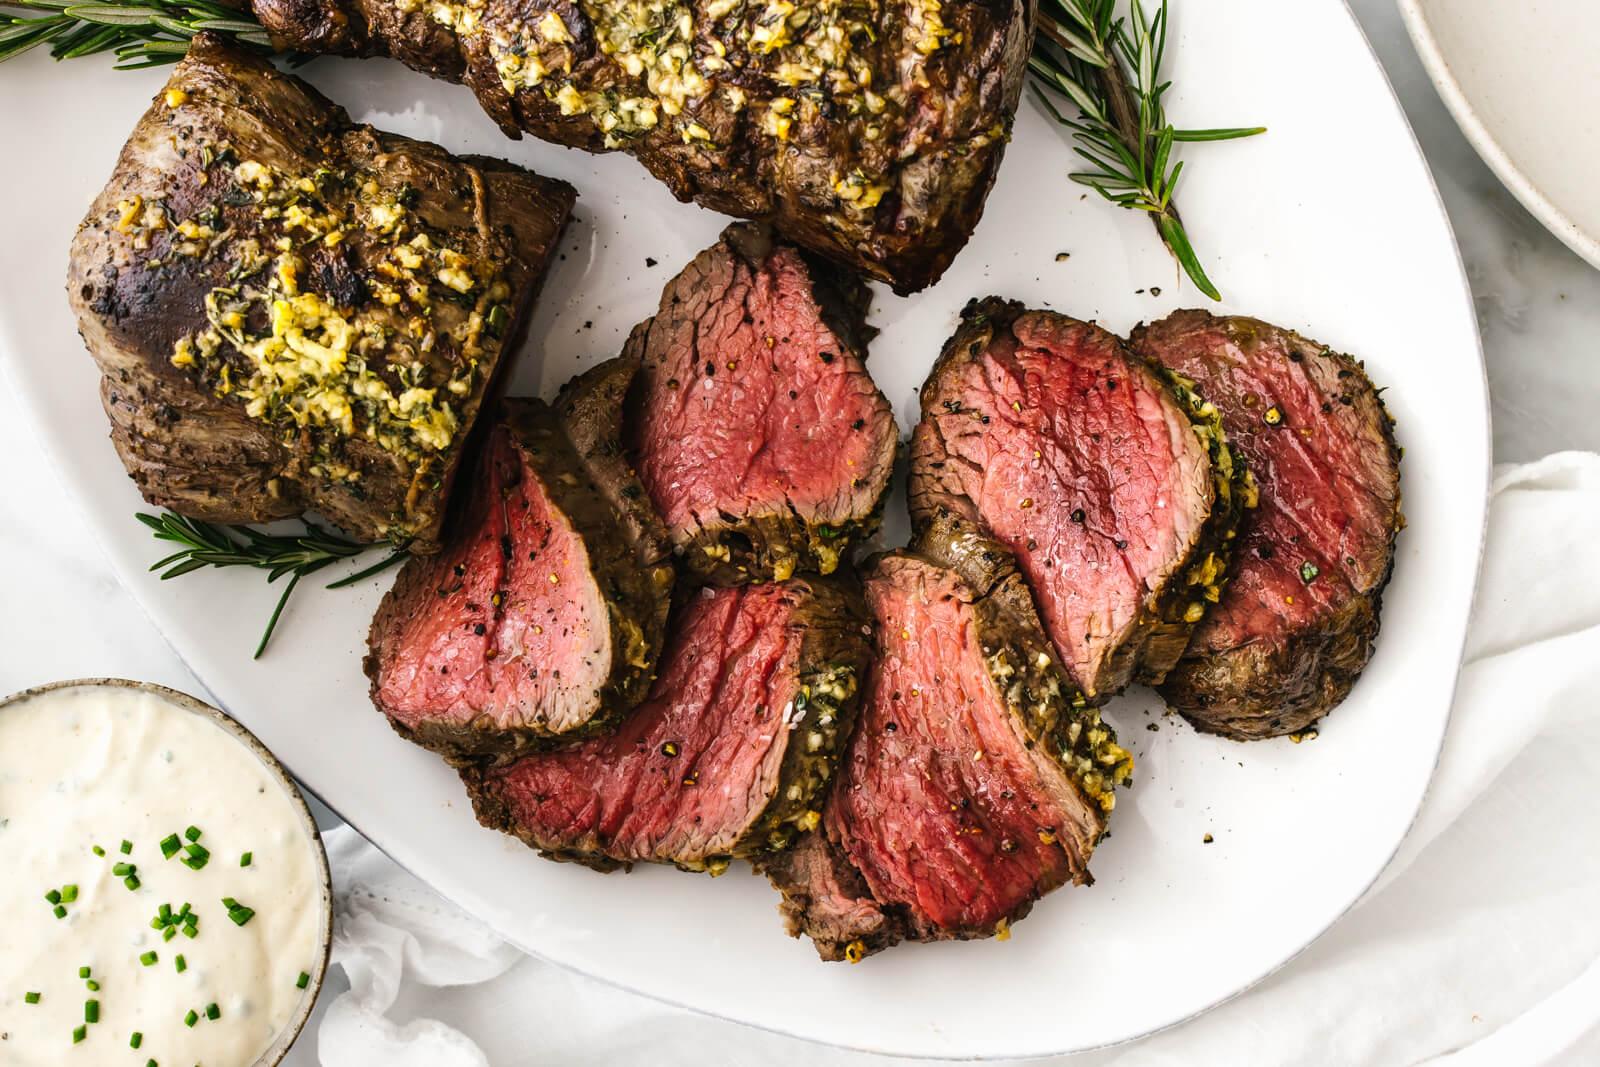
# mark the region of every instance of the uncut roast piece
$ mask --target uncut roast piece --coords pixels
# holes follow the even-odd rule
[[[897,434],[890,406],[865,369],[865,289],[751,224],[736,224],[666,286],[656,316],[634,329],[625,352],[642,367],[629,398],[628,443],[646,490],[689,570],[721,584],[785,578],[799,571],[832,572],[851,545],[876,530],[894,462]]]
[[[437,77],[466,83],[501,128],[592,151],[625,150],[679,197],[732,216],[769,221],[792,240],[909,294],[936,281],[970,237],[998,167],[1023,84],[1035,17],[1032,0],[913,0],[848,4],[777,0],[532,0],[253,0],[254,11],[280,47],[311,53],[387,55]]]
[[[468,767],[462,773],[481,823],[515,835],[555,859],[571,859],[605,871],[643,861],[672,863],[686,869],[719,872],[733,859],[783,849],[818,820],[816,807],[852,721],[870,656],[867,620],[855,582],[836,577],[696,590],[675,610],[658,678],[648,698],[613,734],[502,766]]]
[[[913,434],[909,489],[913,522],[920,527],[948,515],[972,524],[1011,549],[1035,594],[1046,629],[1071,675],[1091,701],[1102,701],[1135,680],[1158,682],[1179,658],[1197,621],[1219,594],[1247,486],[1244,464],[1236,464],[1213,409],[1180,380],[1131,356],[1119,339],[1094,325],[992,298],[971,304],[921,392],[923,418]]]
[[[72,243],[68,293],[83,337],[103,375],[101,394],[119,455],[147,500],[191,517],[222,522],[262,522],[316,510],[361,540],[408,542],[417,553],[435,549],[447,496],[475,420],[491,401],[575,196],[570,186],[485,157],[454,157],[439,147],[352,124],[346,113],[299,80],[207,34],[200,34],[136,128]]]
[[[1002,935],[1042,895],[1067,882],[1088,883],[1088,862],[1113,806],[1113,788],[1129,779],[1132,760],[1064,673],[1036,616],[1030,593],[1005,546],[965,531],[960,523],[939,519],[921,537],[918,551],[898,551],[878,558],[863,579],[875,625],[876,653],[855,728],[816,830],[802,836],[793,849],[760,862],[785,899],[781,906],[792,934],[810,936],[823,960],[855,960],[903,940],[946,940]]]
[[[478,754],[506,758],[601,732],[634,708],[648,692],[661,650],[673,579],[667,538],[620,452],[621,401],[635,368],[625,360],[612,360],[568,384],[552,408],[537,400],[507,400],[472,475],[460,479],[457,517],[439,554],[409,559],[373,620],[366,663],[375,704],[402,735],[457,761]]]
[[[1242,740],[1300,732],[1345,699],[1370,657],[1379,626],[1380,597],[1391,573],[1396,535],[1404,522],[1399,510],[1399,450],[1393,435],[1393,421],[1360,364],[1313,341],[1254,319],[1215,317],[1200,311],[1184,311],[1134,332],[1135,349],[1193,380],[1220,411],[1226,432],[1255,476],[1260,505],[1243,520],[1231,581],[1160,690],[1168,703],[1200,728]]]

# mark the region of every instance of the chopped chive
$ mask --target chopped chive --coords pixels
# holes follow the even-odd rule
[[[83,966],[79,968],[78,975],[79,979],[86,979],[90,977],[91,973],[91,968],[88,966]]]
[[[98,992],[100,988],[99,983],[93,979],[86,980],[86,988],[91,992]]]
[[[118,862],[113,866],[112,871],[113,875],[117,877],[122,877],[132,874],[137,870],[136,865],[123,862]]]
[[[217,1003],[213,1002],[206,1006],[205,1011],[206,1019],[216,1021],[220,1016],[220,1009]]]
[[[251,865],[252,857],[252,852],[246,851],[240,856],[240,867],[248,867]]]
[[[169,859],[181,849],[182,845],[180,839],[176,833],[174,833],[163,839],[159,844],[163,857]]]
[[[178,954],[174,960],[175,969],[177,973],[181,973],[185,971],[187,967],[185,958],[182,954]]]
[[[61,890],[61,898],[62,902],[69,903],[75,902],[78,896],[79,890],[77,884],[69,884],[63,886]]]
[[[130,875],[124,879],[124,884],[129,891],[134,891],[140,888],[141,883],[136,875]]]
[[[176,935],[178,931],[178,927],[174,926],[167,926],[162,933],[163,942],[171,941]]]
[[[186,1026],[192,1028],[198,1020],[199,1016],[192,1008],[184,1017],[184,1022]]]
[[[25,1002],[29,1004],[36,1004],[40,1002],[41,998],[41,994],[38,992],[27,992],[25,995]]]
[[[220,900],[227,910],[233,910],[239,906],[237,901],[233,898],[229,897],[225,897]]]
[[[46,900],[53,905],[59,904],[62,898],[60,892],[52,888],[44,895]]]
[[[193,940],[197,935],[197,928],[193,926],[186,926],[182,928],[183,935]]]
[[[145,1067],[160,1067],[157,1061],[153,1059],[148,1059]]]
[[[242,905],[229,909],[228,916],[235,924],[242,927],[253,917],[255,913],[253,909]]]
[[[97,1023],[99,1020],[99,1009],[100,1005],[98,999],[88,999],[85,1003],[84,1011],[85,1023]]]
[[[190,842],[196,842],[201,836],[202,832],[196,827],[192,825],[185,830],[184,835]]]
[[[191,903],[185,902],[178,913],[179,920],[183,919],[191,914]]]
[[[305,989],[309,982],[310,977],[308,973],[302,971],[299,976],[296,982],[297,989]]]
[[[57,904],[53,910],[56,918],[60,919],[65,918],[68,910],[63,906]]]
[[[172,912],[170,904],[162,903],[158,909],[158,915],[161,921],[165,924],[172,918]]]
[[[142,1033],[137,1031],[136,1031],[131,1034],[129,1043],[131,1048],[138,1049],[142,1043]]]
[[[85,1038],[87,1033],[86,1026],[80,1025],[73,1030],[73,1044],[82,1042]]]
[[[183,862],[193,870],[200,870],[206,865],[209,859],[209,851],[203,846],[196,844],[191,844],[184,847],[185,855]]]
[[[118,850],[123,854],[131,854],[133,846],[131,841],[123,839]]]
[[[104,849],[97,845],[92,846],[92,851],[96,856],[103,857],[105,853]]]
[[[152,929],[161,930],[171,925],[169,922],[164,922],[158,915],[150,920],[149,925]]]
[[[153,950],[144,953],[139,956],[141,964],[148,967],[154,964],[158,961],[158,954]]]

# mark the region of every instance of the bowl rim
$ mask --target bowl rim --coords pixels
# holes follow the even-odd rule
[[[277,1067],[301,1035],[321,993],[330,958],[333,935],[334,898],[329,863],[321,833],[300,788],[275,755],[251,731],[222,709],[184,692],[160,684],[116,677],[86,677],[46,683],[0,697],[0,712],[41,695],[71,689],[112,689],[133,690],[156,696],[186,712],[206,718],[244,745],[276,778],[290,800],[309,839],[322,895],[318,934],[319,948],[309,980],[292,1015],[271,1043],[248,1067]]]
[[[1411,42],[1425,70],[1455,122],[1479,156],[1501,182],[1533,216],[1577,255],[1596,268],[1600,268],[1600,235],[1591,234],[1544,194],[1497,140],[1468,98],[1439,45],[1423,0],[1398,0],[1398,7]]]

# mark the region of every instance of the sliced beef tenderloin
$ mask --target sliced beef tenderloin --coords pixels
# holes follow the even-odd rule
[[[480,413],[491,412],[552,250],[574,203],[572,187],[487,158],[453,156],[442,148],[364,127],[302,81],[210,34],[200,34],[136,128],[72,242],[68,294],[85,342],[103,375],[101,393],[116,451],[147,501],[196,518],[222,522],[263,522],[315,510],[362,540],[407,542],[415,553],[436,550],[448,498]]]
[[[1134,680],[1159,681],[1179,658],[1195,624],[1219,591],[1246,487],[1244,466],[1235,463],[1213,409],[1182,383],[1131,356],[1118,338],[1091,324],[992,298],[971,304],[922,391],[922,419],[913,435],[909,493],[914,524],[952,515],[975,525],[1013,550],[1036,595],[1046,628],[1071,675],[1091,701],[1102,701]]]
[[[1253,473],[1260,504],[1243,521],[1230,583],[1161,689],[1166,701],[1200,728],[1242,740],[1300,732],[1344,699],[1369,660],[1379,625],[1380,597],[1391,572],[1395,539],[1400,527],[1399,458],[1391,418],[1359,362],[1306,338],[1253,319],[1216,317],[1201,311],[1183,311],[1133,333],[1136,350],[1194,381],[1219,410],[1226,431]]]
[[[669,546],[655,517],[633,503],[643,492],[618,459],[619,398],[632,369],[616,361],[586,375],[562,394],[566,420],[538,400],[507,401],[470,485],[463,487],[464,509],[441,553],[409,560],[373,620],[366,662],[374,702],[402,735],[457,760],[488,753],[502,759],[604,730],[637,705],[648,692],[662,644],[672,584]]]
[[[786,578],[799,571],[831,572],[851,545],[876,529],[894,461],[897,433],[890,407],[865,369],[865,293],[859,282],[833,275],[788,244],[774,243],[763,228],[736,224],[667,286],[656,316],[635,329],[626,349],[642,366],[630,400],[630,440],[640,477],[689,569],[719,584]]]
[[[817,804],[851,725],[870,654],[867,618],[854,582],[816,578],[692,591],[673,617],[671,636],[651,696],[612,734],[557,752],[531,755],[506,766],[465,768],[462,773],[481,823],[514,835],[555,859],[572,859],[605,871],[645,860],[718,873],[733,859],[782,849],[818,821]]]
[[[856,727],[824,809],[822,824],[788,853],[763,864],[785,899],[782,905],[791,933],[810,935],[824,960],[856,959],[901,940],[961,939],[996,935],[1025,915],[1040,896],[1067,882],[1089,882],[1088,862],[1114,803],[1113,787],[1128,780],[1133,763],[1110,729],[1070,682],[1038,620],[1030,593],[1006,547],[941,519],[920,539],[921,552],[899,551],[879,558],[863,578],[878,645]]]

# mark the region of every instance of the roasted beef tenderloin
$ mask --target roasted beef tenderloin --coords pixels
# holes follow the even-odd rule
[[[1045,626],[1072,677],[1092,701],[1102,701],[1135,680],[1159,682],[1180,656],[1194,627],[1220,592],[1241,507],[1248,494],[1245,467],[1235,461],[1213,409],[1185,383],[1132,356],[1119,339],[1094,325],[992,298],[971,304],[921,392],[922,418],[913,435],[908,492],[914,525],[951,515],[970,523],[1012,550],[1036,595]]]
[[[1109,727],[1069,680],[1038,620],[1031,595],[1008,549],[946,519],[927,528],[916,550],[881,556],[863,578],[876,633],[876,651],[857,722],[824,808],[822,823],[788,852],[764,859],[761,865],[780,892],[790,933],[810,936],[824,960],[855,960],[902,940],[964,939],[997,935],[1026,914],[1038,897],[1067,882],[1087,883],[1089,859],[1114,804],[1113,786],[1127,782],[1133,763]]]
[[[253,0],[254,12],[280,47],[311,53],[390,56],[437,77],[466,83],[501,128],[592,151],[622,150],[635,156],[678,197],[730,215],[769,221],[791,240],[908,293],[936,281],[971,235],[999,165],[1022,87],[1036,18],[1033,0],[962,0],[853,3],[599,0]]]
[[[787,848],[798,833],[818,824],[817,806],[852,723],[870,657],[869,624],[855,582],[833,577],[691,591],[675,614],[658,678],[647,700],[613,733],[560,751],[528,756],[508,765],[468,767],[462,773],[481,823],[516,836],[552,858],[574,860],[605,871],[645,860],[718,873],[735,857],[753,857]]]
[[[629,400],[629,444],[641,478],[688,570],[719,584],[786,578],[800,571],[832,572],[854,543],[876,530],[893,467],[897,433],[890,406],[865,369],[865,290],[752,225],[739,223],[667,285],[657,314],[634,330],[625,351],[642,366]]]
[[[1260,504],[1244,517],[1231,576],[1224,593],[1195,633],[1184,657],[1159,690],[1169,704],[1202,729],[1243,740],[1301,732],[1344,699],[1369,660],[1378,630],[1381,595],[1391,573],[1396,535],[1401,528],[1398,448],[1389,414],[1360,363],[1311,340],[1254,319],[1216,317],[1201,311],[1184,311],[1134,332],[1134,349],[1193,381],[1219,410],[1229,438],[1253,472]]]
[[[620,399],[632,368],[616,360],[582,377],[562,394],[554,410],[537,400],[508,400],[474,474],[458,488],[462,512],[440,554],[408,560],[373,620],[366,663],[373,701],[401,734],[456,761],[486,755],[502,760],[601,732],[630,712],[647,694],[661,650],[673,579],[669,545],[654,514],[637,506],[643,492],[619,456]]]
[[[478,415],[491,403],[575,194],[570,187],[496,160],[453,156],[439,147],[363,127],[300,80],[208,34],[199,35],[135,130],[71,244],[69,295],[83,337],[103,375],[101,392],[119,455],[147,500],[191,517],[222,522],[262,522],[315,510],[362,540],[403,542],[419,553],[436,549],[448,494]]]

